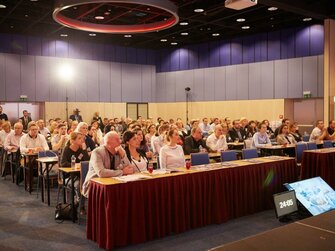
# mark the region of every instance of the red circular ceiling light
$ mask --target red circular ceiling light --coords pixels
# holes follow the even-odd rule
[[[168,0],[57,0],[53,14],[54,20],[62,25],[70,28],[92,32],[119,34],[142,33],[152,32],[170,28],[179,22],[179,18],[177,14],[177,6]],[[103,20],[95,17],[104,17]]]

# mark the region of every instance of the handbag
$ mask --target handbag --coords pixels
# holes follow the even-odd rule
[[[73,210],[75,210],[75,212],[74,217],[75,217],[74,221],[77,220],[77,206],[76,204],[74,208],[72,205],[73,204],[65,203],[58,203],[56,207],[55,214],[55,220],[62,220],[60,221],[69,220],[73,220]]]

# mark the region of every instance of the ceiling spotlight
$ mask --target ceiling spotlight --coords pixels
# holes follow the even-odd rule
[[[275,11],[279,8],[275,7],[270,7],[269,6],[268,11]]]
[[[171,42],[171,45],[177,45],[179,43],[175,42]]]
[[[0,10],[2,8],[6,8],[6,5],[0,4]]]
[[[167,39],[162,39],[159,41],[163,42],[167,42]]]
[[[240,22],[242,22],[247,21],[243,18],[239,18],[235,21]]]
[[[179,25],[184,26],[188,25],[190,23],[183,21],[185,22],[180,22]]]
[[[189,34],[186,32],[182,32],[181,35],[183,36],[187,36]]]
[[[215,37],[220,36],[220,33],[213,33],[212,36]]]
[[[28,18],[30,16],[27,14],[25,14],[25,17]]]
[[[94,33],[89,33],[89,36],[94,37],[97,35]]]
[[[12,25],[9,27],[12,29],[15,27]]]
[[[39,0],[29,0],[32,2],[37,2]]]
[[[204,9],[200,8],[198,8],[193,10],[195,11],[193,12],[200,13],[204,12]]]
[[[111,13],[107,11],[103,13],[105,14],[104,15],[108,16],[108,15],[112,14]]]
[[[68,37],[68,34],[60,34],[61,37]]]
[[[103,20],[105,18],[102,16],[95,16],[95,19],[98,20]]]
[[[131,34],[127,34],[123,36],[126,38],[131,38],[133,36]]]
[[[250,29],[250,26],[242,26],[241,28],[244,30]]]
[[[308,18],[304,18],[303,21],[306,22],[311,21],[313,19],[309,17]]]

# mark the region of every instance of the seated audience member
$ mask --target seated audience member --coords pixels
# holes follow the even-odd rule
[[[75,131],[75,132],[79,132],[85,136],[85,140],[82,148],[87,151],[90,156],[91,152],[96,148],[95,143],[91,138],[87,136],[88,132],[88,127],[87,123],[83,122],[80,122],[77,127]]]
[[[69,134],[72,134],[70,133],[74,132],[78,125],[78,121],[74,120],[76,121],[72,121],[70,125],[70,129],[66,132]]]
[[[98,124],[98,128],[99,128],[103,127],[103,124],[102,119],[99,113],[100,112],[95,112],[93,116],[91,126],[92,124],[92,123],[96,121]]]
[[[14,131],[10,132],[7,136],[5,140],[4,147],[5,149],[10,151],[13,150],[17,150],[19,147],[20,140],[23,135],[24,135],[23,130],[23,125],[20,123],[15,123],[14,126]]]
[[[298,129],[298,127],[296,123],[292,123],[294,124],[290,124],[289,131],[290,135],[292,135],[292,137],[296,140],[294,141],[298,142],[302,141],[302,137],[299,132]]]
[[[248,132],[246,136],[248,137],[246,138],[252,138],[252,137],[257,131],[257,127],[255,121],[251,120],[250,122],[249,120],[248,127]]]
[[[208,118],[204,117],[206,118],[203,118],[202,123],[199,124],[199,126],[201,130],[203,135],[206,136],[208,135],[210,130],[210,126],[208,122]]]
[[[228,145],[227,144],[225,135],[223,135],[223,129],[221,125],[216,125],[213,133],[207,138],[206,143],[207,146],[211,152],[218,152],[223,151],[228,149]]]
[[[282,121],[282,124],[286,124],[288,127],[290,124],[290,120],[286,118],[285,117]],[[280,126],[277,128],[276,129],[274,133],[274,136],[272,137],[276,138],[277,137]]]
[[[192,119],[190,122],[190,128],[188,132],[188,136],[189,135],[191,134],[191,130],[194,128],[197,128],[199,125],[199,120],[197,119]]]
[[[313,142],[318,141],[320,141],[326,138],[328,134],[326,128],[324,128],[324,124],[322,120],[317,120],[316,125],[316,127],[312,130],[309,141]]]
[[[135,131],[126,131],[123,135],[123,141],[125,144],[125,151],[129,162],[135,166],[134,171],[137,172],[142,172],[147,170],[148,163],[148,159],[143,151],[139,149],[140,145],[140,140],[137,135]]]
[[[145,154],[148,159],[151,159],[153,155],[152,151],[150,151],[150,150],[147,143],[142,129],[135,129],[134,132],[136,133],[138,141],[140,142],[139,149],[139,150]]]
[[[47,141],[50,140],[51,135],[49,130],[47,127],[46,128],[43,120],[38,120],[36,123],[39,128],[39,133],[43,135],[47,140]]]
[[[58,123],[56,121],[52,121],[50,127],[49,132],[50,130],[51,137],[53,134],[57,134],[57,129]]]
[[[97,137],[97,131],[95,127],[90,125],[89,127],[88,125],[88,130],[87,137],[90,137],[93,141],[96,147],[100,145],[100,142]]]
[[[287,125],[286,124],[282,124],[284,125],[281,125],[278,131],[278,134],[276,139],[277,143],[281,145],[290,144],[296,144],[296,140],[294,138],[290,133],[289,135],[289,130]]]
[[[67,134],[67,128],[65,124],[58,124],[57,128],[58,134],[53,135],[51,139],[51,143],[52,149],[53,151],[57,151],[58,153],[62,153],[61,152],[65,146],[65,145],[69,138]]]
[[[151,144],[151,140],[153,136],[154,136],[156,131],[155,126],[156,125],[152,124],[148,126],[147,130],[147,134],[145,136],[146,141],[148,146],[151,151],[152,149]]]
[[[260,123],[258,126],[258,132],[257,132],[253,135],[252,142],[252,148],[256,148],[265,146],[266,145],[272,145],[268,135],[266,132],[267,128],[267,125],[264,123]]]
[[[330,120],[329,122],[329,126],[327,128],[327,135],[328,133],[327,139],[330,140],[334,140],[335,138],[335,120]]]
[[[158,155],[162,146],[163,147],[164,143],[165,145],[165,136],[167,132],[169,129],[169,125],[163,125],[159,127],[158,131],[159,135],[156,137],[154,138],[153,136],[151,144],[153,149],[153,154],[154,154]]]
[[[192,153],[196,153],[202,151],[207,151],[207,147],[203,139],[202,138],[202,132],[200,128],[198,127],[192,128],[191,135],[185,138],[184,145],[184,153],[187,155]]]
[[[134,167],[130,163],[128,159],[124,150],[121,145],[121,141],[119,135],[115,132],[108,132],[104,137],[104,145],[101,146],[95,149],[92,153],[89,165],[89,170],[86,177],[85,181],[83,185],[83,192],[87,198],[88,195],[90,180],[95,177],[105,178],[131,174],[134,173]]]
[[[23,153],[27,153],[31,148],[33,152],[35,152],[45,151],[49,150],[49,147],[46,140],[44,136],[38,133],[38,127],[35,122],[30,122],[28,125],[28,133],[22,136],[20,140],[20,152]]]
[[[214,132],[216,125],[220,124],[220,122],[218,118],[214,118],[212,123],[210,125],[210,133]]]
[[[73,114],[72,115],[71,114],[69,118],[73,121],[83,122],[82,116],[78,114],[80,113],[80,112],[78,108],[77,108],[73,110]]]
[[[177,120],[176,125],[176,127],[178,131],[179,135],[184,142],[185,137],[189,136],[188,135],[188,132],[186,128],[184,128],[183,123],[181,120]]]
[[[271,127],[270,128],[270,124],[268,120],[266,120],[268,119],[264,120],[260,123],[265,123],[267,127],[267,133],[271,139],[272,138],[274,137],[274,133]]]
[[[245,117],[241,117],[240,122],[241,126],[241,130],[243,130],[245,135],[248,135],[248,124],[249,126],[248,121],[249,120]]]
[[[230,129],[232,128],[231,120],[230,117],[225,117],[224,120],[224,121],[227,125],[229,130]]]
[[[91,124],[91,126],[95,128],[96,130],[96,136],[97,144],[100,145],[102,143],[103,139],[103,134],[101,130],[98,122],[97,121],[93,121]]]
[[[9,133],[13,131],[12,129],[11,131],[11,125],[9,121],[6,121],[2,123],[2,130],[0,132],[0,145],[4,145],[6,137],[10,134]]]
[[[160,164],[160,168],[163,169],[171,169],[179,167],[184,167],[185,165],[185,160],[183,148],[179,145],[177,143],[179,139],[179,135],[178,131],[175,127],[174,129],[170,129],[167,134],[167,144],[163,146],[160,150],[159,158]]]
[[[229,136],[230,134],[231,141],[236,142],[236,141],[241,142],[242,142],[246,139],[246,135],[244,130],[241,129],[241,125],[239,120],[234,120],[233,123],[233,129],[232,127],[229,131]]]

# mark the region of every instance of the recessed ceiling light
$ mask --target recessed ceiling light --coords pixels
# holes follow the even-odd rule
[[[28,17],[30,16],[27,14],[25,14],[26,19]]]
[[[163,42],[167,42],[167,39],[162,39],[159,41]]]
[[[179,43],[175,42],[171,42],[171,45],[177,45]]]
[[[131,34],[127,34],[123,36],[126,38],[129,38],[133,36]]]
[[[269,6],[268,11],[275,11],[279,8],[275,7],[270,7]]]
[[[12,25],[9,27],[13,29],[15,27]]]
[[[244,22],[246,20],[243,18],[239,18],[235,21],[240,22]]]
[[[6,8],[6,5],[0,4],[0,8]]]
[[[220,36],[220,33],[213,33],[212,36],[215,37]]]
[[[103,13],[105,14],[104,15],[108,16],[108,15],[112,14],[111,13],[107,11]]]
[[[178,23],[182,26],[185,26],[189,24],[190,23],[183,21],[185,22],[182,22]]]
[[[89,33],[89,36],[94,37],[97,35],[94,33]]]
[[[32,2],[37,2],[39,0],[29,0]]]
[[[308,18],[304,18],[303,21],[306,22],[311,21],[313,19],[309,17]]]
[[[61,37],[68,37],[68,34],[60,34]]]
[[[105,18],[102,16],[95,16],[95,19],[98,20],[103,20]]]
[[[193,10],[195,11],[193,12],[200,13],[204,12],[204,9],[200,8],[198,8]]]
[[[181,35],[183,36],[187,36],[189,34],[186,32],[182,32]]]
[[[241,28],[244,30],[249,29],[250,29],[250,26],[242,26]]]

